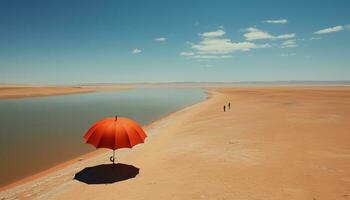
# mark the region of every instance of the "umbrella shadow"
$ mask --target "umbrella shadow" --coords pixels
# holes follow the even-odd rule
[[[135,166],[119,163],[118,163],[113,166],[113,164],[104,164],[91,167],[84,168],[84,169],[75,174],[74,179],[87,184],[104,184],[113,183],[117,182],[122,181],[136,177],[139,172],[139,168],[133,167]]]

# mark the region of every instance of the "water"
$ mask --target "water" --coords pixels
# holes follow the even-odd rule
[[[94,150],[92,146],[85,144],[82,137],[91,125],[102,118],[116,115],[128,117],[137,121],[142,125],[149,123],[179,109],[203,100],[206,96],[204,91],[200,89],[137,89],[115,92],[81,94],[36,98],[13,100],[0,100],[0,185],[4,185],[19,179],[41,171],[60,163]]]

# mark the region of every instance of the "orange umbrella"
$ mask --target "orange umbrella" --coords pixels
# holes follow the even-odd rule
[[[128,118],[120,117],[115,116],[115,117],[106,118],[99,121],[94,124],[87,132],[84,137],[85,142],[93,145],[97,148],[108,148],[113,150],[113,155],[110,158],[114,165],[115,155],[115,150],[122,148],[131,148],[136,145],[144,142],[144,141],[147,136],[141,127],[134,121]]]

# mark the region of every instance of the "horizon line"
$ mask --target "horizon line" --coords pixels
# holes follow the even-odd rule
[[[169,84],[279,84],[277,83],[286,84],[321,84],[335,84],[339,83],[343,84],[350,85],[350,80],[277,80],[275,81],[221,81],[223,82],[217,81],[180,81],[158,82],[96,82],[76,83],[68,84],[48,83],[44,84],[30,83],[0,83],[0,86],[4,85],[31,86],[74,86],[97,85],[142,85],[142,84],[146,85]]]

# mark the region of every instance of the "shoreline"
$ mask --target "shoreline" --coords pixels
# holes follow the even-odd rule
[[[17,187],[31,182],[49,175],[65,168],[68,167],[73,164],[81,161],[82,160],[87,160],[92,159],[95,157],[100,156],[107,152],[109,152],[109,149],[108,149],[102,148],[104,149],[95,149],[94,151],[86,153],[66,161],[62,162],[42,171],[28,176],[12,182],[2,186],[0,186],[0,193]],[[179,112],[180,112],[198,104],[199,104],[208,100],[213,96],[212,92],[208,91],[209,90],[203,88],[204,91],[207,95],[207,97],[201,101],[198,102],[188,106],[186,106],[180,109],[170,113],[143,126],[141,127],[146,131],[153,128],[163,121]]]

